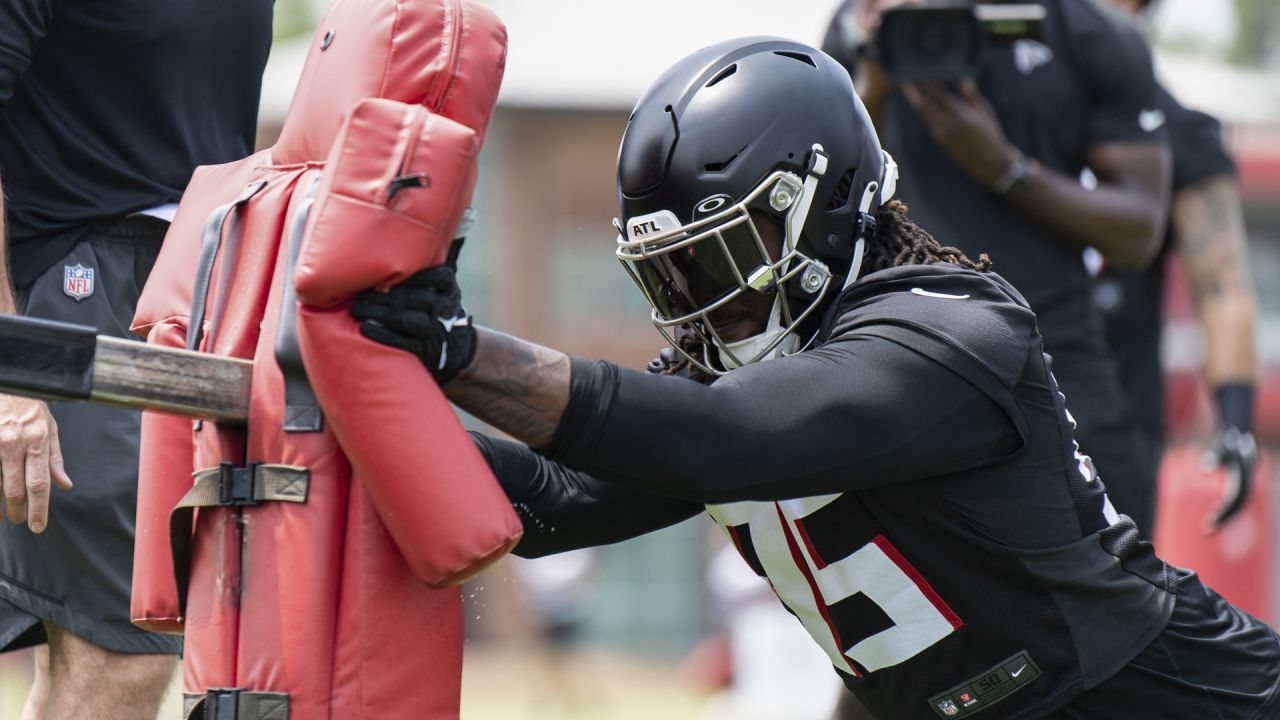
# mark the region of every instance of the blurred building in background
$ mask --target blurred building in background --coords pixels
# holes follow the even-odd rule
[[[577,354],[607,358],[639,369],[663,344],[648,321],[648,307],[613,257],[615,234],[609,223],[617,212],[613,173],[618,144],[632,106],[649,83],[673,61],[703,46],[730,37],[755,34],[781,35],[818,44],[838,0],[781,3],[774,0],[535,0],[486,0],[509,25],[510,45],[506,79],[486,145],[475,202],[478,218],[462,257],[462,282],[469,310],[484,324]],[[1184,104],[1220,117],[1239,165],[1260,308],[1260,345],[1266,374],[1259,397],[1259,440],[1274,450],[1280,447],[1280,49],[1280,3],[1270,0],[1159,0],[1154,25],[1160,78]],[[640,540],[602,549],[596,554],[579,637],[583,645],[662,661],[670,667],[716,625],[704,577],[715,548],[711,523],[698,518]],[[1165,356],[1173,381],[1169,394],[1171,444],[1205,442],[1213,427],[1199,373],[1199,333],[1182,284],[1171,281]],[[276,39],[263,88],[259,145],[270,145],[278,134],[313,31],[329,0],[276,0]],[[515,568],[499,565],[467,590],[467,608],[473,639],[467,654],[525,632]],[[647,682],[641,671],[596,662],[594,671],[613,682]],[[512,680],[498,671],[484,683],[473,673],[464,681],[472,697],[491,692]],[[621,709],[581,717],[653,717],[655,709],[632,715]],[[0,717],[6,708],[5,664],[0,657]],[[660,712],[667,717],[692,717],[673,705]],[[492,717],[515,717],[499,710]]]

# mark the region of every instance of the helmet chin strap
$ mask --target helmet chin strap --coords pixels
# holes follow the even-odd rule
[[[798,199],[785,216],[785,231],[787,247],[783,249],[785,253],[795,250],[799,244],[800,236],[817,192],[818,184],[827,171],[829,159],[821,145],[815,143],[811,148],[808,169],[803,184],[803,189]]]
[[[888,152],[882,150],[884,165],[881,183],[869,182],[865,188],[859,204],[859,234],[855,239],[854,250],[849,272],[843,287],[848,288],[860,277],[862,264],[865,252],[867,229],[875,227],[875,219],[868,212],[879,191],[879,201],[876,206],[882,206],[890,200],[896,192],[898,169],[896,162]]]

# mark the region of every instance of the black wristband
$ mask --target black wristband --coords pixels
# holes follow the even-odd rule
[[[1235,428],[1244,433],[1252,433],[1254,413],[1255,387],[1252,383],[1238,382],[1216,386],[1214,393],[1222,429]]]

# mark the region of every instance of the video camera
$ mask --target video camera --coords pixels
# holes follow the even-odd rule
[[[1036,3],[978,3],[973,0],[927,0],[926,4],[897,7],[884,12],[873,44],[868,50],[890,79],[897,81],[951,82],[978,75],[984,66],[988,44],[1041,38],[1046,9]]]

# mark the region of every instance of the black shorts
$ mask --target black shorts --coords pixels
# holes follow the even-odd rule
[[[181,648],[181,638],[144,632],[129,622],[140,424],[139,412],[88,404],[54,403],[49,406],[57,422],[66,469],[76,486],[70,491],[53,490],[48,529],[36,536],[24,526],[0,523],[0,650],[10,650],[46,641],[41,619],[109,650],[130,653],[178,653]],[[138,216],[96,226],[63,258],[18,293],[20,309],[26,315],[96,326],[101,334],[137,339],[128,331],[142,287],[156,259],[168,224],[153,218]]]
[[[1172,616],[1164,631],[1122,670],[1051,716],[1048,720],[1275,720],[1280,717],[1280,638],[1272,628],[1234,607],[1200,581],[1194,573],[1185,569]]]

